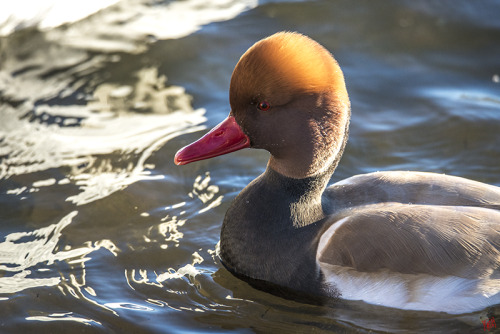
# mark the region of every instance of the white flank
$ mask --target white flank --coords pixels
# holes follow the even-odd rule
[[[500,280],[490,279],[467,279],[453,276],[443,277],[436,277],[422,274],[418,275],[400,274],[387,271],[382,271],[374,273],[364,273],[348,268],[321,263],[321,267],[325,275],[325,279],[332,288],[339,292],[342,299],[363,301],[367,303],[388,307],[409,310],[444,312],[452,314],[461,314],[480,310],[492,305],[500,304]]]
[[[402,274],[383,269],[376,272],[360,272],[352,268],[329,264],[318,261],[320,267],[333,295],[340,294],[340,298],[348,300],[357,300],[371,304],[407,310],[442,312],[453,314],[462,314],[481,310],[491,305],[500,304],[500,279],[485,278],[477,279],[469,279],[453,276],[439,277],[423,274]],[[329,241],[338,229],[348,221],[349,217],[345,217],[334,224],[320,237],[316,258],[320,259]]]

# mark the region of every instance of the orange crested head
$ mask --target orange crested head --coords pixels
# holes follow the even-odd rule
[[[233,72],[230,87],[230,102],[233,110],[243,107],[249,103],[261,101],[268,101],[274,106],[286,105],[295,95],[303,93],[323,93],[334,94],[337,99],[348,101],[347,93],[342,72],[338,64],[328,50],[310,38],[301,34],[292,32],[280,32],[259,41],[247,50],[240,59]]]

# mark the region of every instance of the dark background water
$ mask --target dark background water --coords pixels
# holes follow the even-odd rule
[[[319,307],[286,300],[255,290],[226,272],[215,255],[222,219],[230,202],[244,186],[264,170],[267,152],[247,150],[181,167],[173,165],[174,152],[223,119],[229,111],[227,91],[232,70],[242,53],[258,39],[282,30],[299,31],[317,40],[334,54],[344,71],[352,105],[351,133],[347,148],[332,181],[375,170],[414,170],[453,174],[500,186],[500,1],[265,1],[261,2],[147,1],[124,0],[82,19],[51,24],[49,11],[32,20],[22,19],[23,9],[0,25],[0,234],[0,332],[92,333],[96,332],[137,333],[202,332],[484,332],[482,321],[498,313],[496,308],[464,315],[401,311],[352,302]]]

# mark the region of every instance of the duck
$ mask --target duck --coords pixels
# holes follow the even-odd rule
[[[398,171],[383,171],[353,176],[335,183],[328,185],[344,151],[348,136],[351,108],[343,72],[332,54],[318,42],[300,33],[283,31],[258,41],[241,56],[232,73],[229,90],[230,111],[228,117],[198,140],[178,150],[174,159],[175,165],[183,165],[248,148],[265,149],[271,154],[265,171],[242,190],[231,203],[224,218],[221,230],[219,256],[222,263],[231,273],[259,287],[272,287],[273,293],[316,297],[325,299],[355,301],[404,310],[443,312],[455,314],[477,311],[500,303],[500,187],[460,177],[428,172]]]

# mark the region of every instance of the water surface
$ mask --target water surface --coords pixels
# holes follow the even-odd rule
[[[281,29],[306,33],[332,51],[343,68],[352,104],[351,134],[347,149],[331,182],[353,175],[378,170],[418,170],[456,175],[500,186],[500,3],[495,1],[358,1],[201,1],[197,0],[169,1],[113,0],[69,7],[56,1],[38,1],[36,6],[19,0],[15,5],[0,4],[0,235],[0,332],[100,333],[245,332],[484,332],[482,321],[498,314],[498,307],[463,315],[393,310],[351,301],[321,307],[285,300],[254,289],[225,271],[215,255],[221,223],[228,205],[241,189],[264,170],[268,155],[263,151],[247,150],[177,168],[173,163],[174,152],[223,119],[229,111],[227,91],[232,70],[242,53],[256,41]]]

